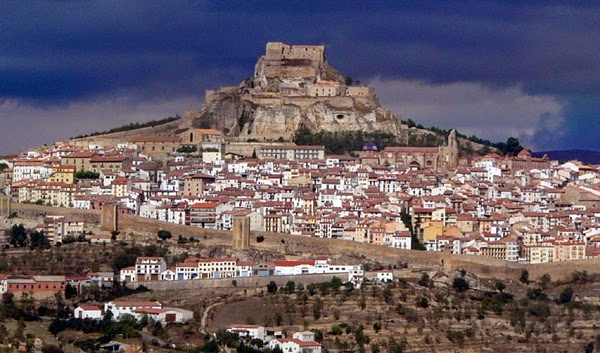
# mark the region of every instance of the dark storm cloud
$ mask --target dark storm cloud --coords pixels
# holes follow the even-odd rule
[[[424,82],[433,86],[464,82],[500,90],[519,87],[525,94],[551,96],[565,103],[564,116],[552,119],[572,123],[561,127],[566,137],[559,143],[540,139],[536,145],[568,147],[565,143],[586,141],[586,146],[600,148],[589,129],[598,120],[592,105],[600,99],[600,8],[596,2],[523,1],[501,2],[329,2],[295,1],[248,2],[244,1],[110,2],[83,2],[4,2],[0,19],[0,108],[3,100],[17,100],[20,107],[32,106],[41,118],[44,109],[48,109],[53,119],[58,119],[57,105],[74,115],[74,107],[111,101],[116,97],[126,96],[125,106],[169,101],[168,107],[183,97],[196,97],[200,102],[204,88],[236,84],[251,74],[256,58],[263,53],[266,41],[327,44],[329,61],[342,72],[364,81],[377,77],[387,80]],[[121,121],[128,108],[108,103],[104,118],[107,126]],[[537,114],[530,123],[542,131],[545,125]],[[474,132],[487,123],[482,110],[481,126],[473,126]],[[11,121],[21,121],[13,118],[20,110],[10,109]],[[8,119],[6,108],[0,115],[0,119]],[[455,125],[461,125],[458,111]],[[36,124],[32,117],[26,124]]]

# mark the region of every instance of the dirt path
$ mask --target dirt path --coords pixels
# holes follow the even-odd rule
[[[220,305],[224,304],[226,302],[217,302],[208,306],[204,312],[202,318],[201,317],[200,333],[204,334],[208,334],[207,333],[205,329],[207,325],[208,316],[209,316],[211,310],[217,306]]]

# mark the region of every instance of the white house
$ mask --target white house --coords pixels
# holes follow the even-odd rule
[[[227,332],[237,333],[240,337],[248,337],[252,339],[256,338],[261,340],[265,342],[266,334],[266,330],[264,326],[256,325],[232,325],[227,330]]]
[[[292,338],[300,340],[306,342],[311,342],[315,341],[315,333],[311,331],[300,331],[302,332],[297,332],[293,334]]]
[[[158,302],[130,301],[112,301],[104,304],[104,310],[106,312],[111,311],[113,315],[113,320],[118,321],[122,315],[131,315],[135,317],[134,312],[139,309],[162,309],[162,304]]]
[[[193,319],[193,313],[192,311],[176,308],[162,308],[158,309],[154,308],[139,308],[134,310],[132,314],[135,318],[139,320],[145,315],[150,319],[163,323],[180,323],[189,321]]]
[[[321,353],[322,349],[321,344],[312,340],[302,340],[312,337],[305,332],[299,332],[294,334],[292,339],[282,338],[276,338],[270,341],[268,345],[271,350],[278,347],[285,353]],[[314,340],[314,333],[312,336]]]
[[[394,276],[393,271],[389,270],[379,270],[376,275],[377,276],[376,278],[378,282],[386,283],[390,283],[393,282]]]
[[[2,274],[0,274],[0,294],[3,294],[7,292],[8,290],[8,279],[6,275]]]
[[[127,267],[120,270],[120,281],[129,283],[130,282],[137,282],[137,274],[135,266],[130,266],[132,267]]]
[[[312,274],[317,273],[314,260],[300,260],[294,261],[285,260],[281,261],[277,261],[275,264],[275,275],[293,275]]]
[[[160,280],[163,281],[172,281],[177,279],[177,277],[176,272],[171,269],[167,269],[160,274]]]
[[[185,260],[184,262],[176,264],[176,280],[189,280],[199,278],[200,274],[198,264],[201,259],[193,257]]]
[[[82,305],[74,309],[74,318],[81,319],[87,319],[85,318],[94,319],[102,319],[102,310],[100,307],[91,305]]]
[[[409,232],[405,231],[406,232],[399,232],[390,237],[390,243],[385,245],[387,245],[394,248],[405,249],[410,250],[412,246],[412,238]]]
[[[159,280],[160,274],[166,270],[167,266],[166,261],[161,257],[138,257],[136,261],[135,267],[138,281],[149,280]]]

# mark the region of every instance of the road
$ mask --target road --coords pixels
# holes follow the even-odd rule
[[[205,329],[207,325],[208,316],[209,316],[211,310],[216,306],[224,304],[226,302],[217,302],[208,306],[205,310],[201,319],[200,332],[200,333],[204,334],[208,334],[207,333]]]

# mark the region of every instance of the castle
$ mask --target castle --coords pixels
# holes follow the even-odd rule
[[[380,105],[373,89],[365,86],[348,85],[343,75],[327,63],[325,45],[289,45],[279,42],[268,42],[265,51],[258,59],[252,75],[237,86],[223,87],[217,90],[206,90],[203,110],[192,116],[194,127],[213,128],[225,131],[228,136],[244,139],[271,140],[291,140],[295,132],[301,125],[313,131],[385,131],[395,134],[400,134],[407,127],[402,125],[400,118]]]
[[[321,45],[289,45],[279,42],[269,42],[266,46],[265,54],[261,56],[256,64],[251,84],[244,90],[244,94],[258,98],[309,97],[313,98],[324,97],[358,97],[368,99],[375,99],[374,91],[371,87],[361,86],[346,86],[343,75],[332,68],[327,64],[325,46]],[[207,90],[205,96],[205,103],[209,103],[224,95],[233,93],[239,90],[238,86],[223,87],[218,90]]]

